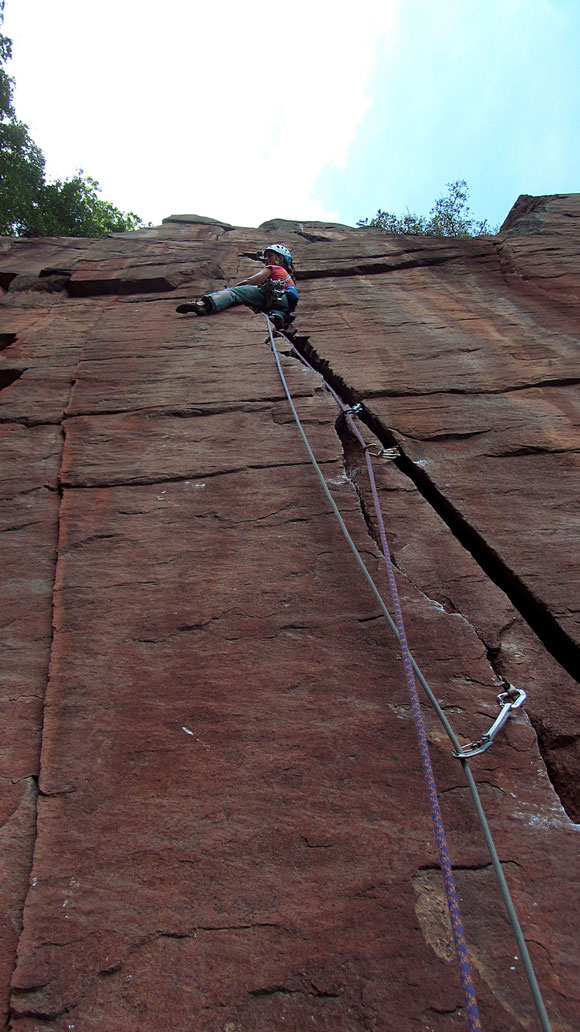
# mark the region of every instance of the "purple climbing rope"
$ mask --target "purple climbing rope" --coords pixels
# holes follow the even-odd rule
[[[468,1028],[475,1031],[481,1028],[466,946],[454,877],[446,839],[424,723],[408,646],[398,591],[388,544],[371,460],[368,449],[351,416],[347,411],[346,419],[363,446],[379,530],[381,543],[393,605],[407,687],[409,692],[414,723],[418,739],[422,766],[427,785],[427,789],[439,858],[446,894],[460,976],[467,1012]]]
[[[447,900],[461,984],[464,997],[469,1032],[482,1032],[473,984],[454,877],[445,834],[420,703],[416,686],[411,657],[408,646],[399,597],[369,450],[352,417],[351,410],[323,377],[323,383],[335,399],[344,414],[349,426],[364,450],[384,559],[395,615],[395,624],[398,632],[404,671],[411,702],[412,715],[419,744],[420,757],[426,782],[439,859]],[[295,352],[308,368],[320,375],[295,347]]]

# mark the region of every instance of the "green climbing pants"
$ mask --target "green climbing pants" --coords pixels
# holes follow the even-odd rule
[[[203,299],[209,303],[212,312],[219,312],[233,305],[243,304],[255,311],[264,312],[271,314],[279,314],[283,319],[285,324],[290,313],[290,305],[284,293],[272,301],[269,295],[261,286],[251,285],[243,285],[241,286],[231,287],[211,293],[203,295]]]

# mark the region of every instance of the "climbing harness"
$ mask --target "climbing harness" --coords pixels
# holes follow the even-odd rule
[[[508,690],[498,695],[497,699],[501,709],[498,716],[487,733],[483,734],[479,740],[463,747],[460,751],[453,749],[453,755],[458,758],[469,758],[484,752],[491,746],[496,735],[504,725],[513,710],[520,707],[526,699],[526,693],[522,690],[511,686]]]
[[[265,298],[266,308],[268,309],[275,305],[276,301],[285,296],[288,303],[289,312],[293,312],[298,303],[299,297],[298,291],[293,282],[292,278],[289,273],[286,278],[282,280],[278,279],[270,279],[260,286]]]
[[[469,1032],[481,1029],[452,871],[448,853],[419,701],[413,677],[415,673],[454,747],[454,754],[460,759],[490,857],[496,878],[518,947],[542,1031],[551,1032],[551,1027],[521,928],[468,761],[474,753],[464,752],[444,712],[408,648],[396,583],[368,446],[353,420],[362,412],[362,404],[348,407],[328,382],[322,377],[323,386],[332,394],[364,451],[386,568],[395,612],[396,624],[392,619],[379,592],[350,535],[309,444],[288,388],[272,332],[271,322],[266,314],[266,319],[271,346],[283,387],[299,431],[322,487],[357,562],[401,648],[404,670],[411,698],[412,711],[419,742],[422,763],[427,783],[429,798],[453,933],[460,976],[466,1007]],[[523,703],[526,693],[511,688],[497,698],[503,710],[485,737],[492,739],[505,723],[511,711]],[[317,372],[292,343],[294,353],[313,372]],[[519,692],[516,699],[510,692]]]
[[[260,286],[265,299],[265,304],[267,308],[271,308],[281,298],[286,295],[288,300],[289,310],[291,311],[296,307],[298,296],[296,289],[294,287],[294,294],[290,295],[292,281],[290,275],[284,280],[268,280]]]

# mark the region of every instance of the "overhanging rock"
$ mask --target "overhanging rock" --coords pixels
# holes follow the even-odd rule
[[[577,902],[571,879],[577,855],[580,706],[578,698],[578,455],[579,195],[520,199],[497,237],[472,240],[402,237],[331,224],[274,221],[246,230],[199,216],[172,216],[160,227],[99,240],[0,241],[0,432],[3,438],[2,539],[4,545],[2,806],[3,914],[0,978],[6,1026],[15,1032],[185,1030],[445,1030],[466,1025],[398,647],[359,576],[297,434],[271,355],[264,318],[239,308],[205,320],[175,314],[179,301],[242,278],[257,267],[251,258],[276,236],[294,252],[301,292],[294,342],[350,403],[362,403],[360,422],[369,442],[399,448],[399,460],[375,462],[411,648],[463,742],[479,737],[497,716],[496,696],[509,682],[527,690],[526,706],[472,765],[555,1030],[573,1030],[578,1021]],[[482,1020],[486,1032],[536,1028],[533,1008],[459,764],[431,710],[425,707],[428,734],[457,880]],[[362,456],[316,374],[305,369],[280,338],[283,365],[301,417],[335,498],[378,584],[384,579]]]

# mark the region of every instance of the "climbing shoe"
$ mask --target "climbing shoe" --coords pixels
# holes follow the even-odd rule
[[[205,301],[201,299],[183,303],[176,307],[176,311],[181,314],[193,313],[199,316],[208,314],[208,308]]]

